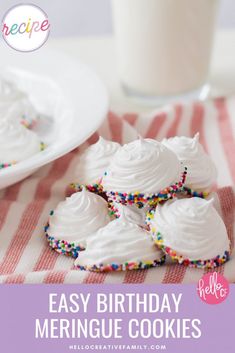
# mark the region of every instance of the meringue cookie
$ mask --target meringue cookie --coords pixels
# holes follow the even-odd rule
[[[81,184],[91,184],[99,182],[110,163],[110,162],[114,155],[120,147],[118,143],[106,140],[100,136],[98,142],[90,146],[85,150],[81,156],[75,171],[75,177],[77,181]]]
[[[49,219],[49,227],[47,230],[48,237],[53,237],[60,240],[65,240],[68,242],[72,242],[81,246],[84,247],[89,236],[100,228],[106,225],[110,220],[108,213],[108,209],[106,201],[101,197],[84,189],[80,192],[75,193],[69,197],[67,197],[65,201],[60,202]]]
[[[113,157],[109,167],[102,180],[102,184],[106,192],[113,191],[126,193],[130,193],[138,191],[145,193],[155,194],[179,180],[182,168],[176,155],[161,143],[150,139],[140,139],[122,146]]]
[[[13,162],[19,162],[28,158],[41,151],[42,147],[41,143],[38,137],[34,132],[27,129],[16,121],[9,120],[5,119],[0,119],[0,163],[10,164]]]
[[[193,198],[168,201],[164,204],[157,207],[153,218],[150,222],[150,226],[154,237],[156,237],[159,232],[162,238],[159,243],[158,238],[156,243],[164,245],[164,247],[168,247],[184,258],[193,261],[201,260],[204,261],[212,259],[218,256],[223,257],[225,252],[225,251],[229,252],[230,245],[225,225],[224,225],[223,221],[213,206],[213,199],[209,201],[200,198],[194,197]]]
[[[24,122],[25,124],[30,125],[38,119],[36,111],[25,93],[17,89],[17,87],[12,83],[0,78],[0,118],[7,118],[17,120],[20,122]]]
[[[152,240],[150,235],[147,231],[128,221],[123,213],[122,216],[111,222],[107,225],[91,235],[87,240],[87,246],[85,251],[79,254],[79,255],[74,264],[82,269],[99,270],[120,270],[142,268],[153,266],[155,266],[161,262],[164,254],[157,248]]]
[[[183,137],[185,136],[178,137],[178,136],[171,138],[162,140],[163,144],[174,152],[182,163],[188,168],[188,173],[186,182],[186,186],[194,190],[209,192],[212,186],[215,181],[217,176],[217,172],[214,163],[211,159],[205,152],[202,146],[199,142],[199,132],[193,138]]]
[[[146,227],[146,215],[149,207],[147,206],[146,206],[142,208],[138,208],[132,205],[123,205],[120,203],[114,202],[110,202],[110,206],[115,216],[118,217],[122,216],[123,212],[128,221],[132,223],[136,224],[142,227]]]

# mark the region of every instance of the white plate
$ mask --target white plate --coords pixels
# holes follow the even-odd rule
[[[0,55],[0,69],[3,74],[7,74],[22,90],[28,93],[37,110],[48,118],[42,119],[36,128],[37,133],[40,135],[42,141],[47,144],[47,148],[36,155],[13,166],[0,170],[0,189],[10,185],[19,181],[36,171],[40,167],[62,156],[78,146],[86,140],[101,124],[107,114],[108,106],[108,97],[107,92],[103,84],[96,75],[85,65],[58,51],[54,51],[42,48],[38,51],[30,53],[19,53],[7,48],[1,48]]]

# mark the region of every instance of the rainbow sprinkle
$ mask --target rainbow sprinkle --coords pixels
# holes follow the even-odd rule
[[[172,260],[178,262],[178,263],[189,267],[198,268],[203,269],[201,268],[212,269],[222,265],[229,260],[230,256],[229,251],[225,251],[223,256],[219,255],[212,259],[206,260],[190,260],[179,254],[175,251],[173,250],[169,247],[164,245],[164,241],[163,237],[160,232],[157,232],[155,228],[150,224],[151,219],[153,219],[154,215],[154,210],[151,210],[147,215],[147,222],[150,227],[150,231],[153,239],[156,245],[166,254],[170,256]]]
[[[10,162],[12,163],[0,163],[0,170],[5,168],[10,167],[18,163],[15,161]],[[40,151],[43,151],[46,147],[46,145],[42,142],[40,142]]]
[[[182,192],[185,192],[187,196],[188,195],[194,197],[206,198],[209,194],[208,192],[198,192],[194,190],[191,189],[191,188],[184,186],[183,185]]]
[[[70,242],[63,240],[59,240],[55,237],[48,234],[48,230],[50,226],[48,220],[48,222],[44,228],[45,235],[49,244],[50,247],[59,253],[62,254],[76,258],[78,257],[78,253],[81,251],[85,250],[84,246],[80,244],[76,244],[75,242]],[[90,185],[84,187],[91,192],[93,192],[100,195],[101,197],[103,194],[103,189],[95,186],[88,186]],[[78,192],[82,191],[83,185],[77,184],[70,184],[76,186],[76,192]],[[50,216],[53,216],[54,212],[54,210],[50,211]],[[98,184],[94,184],[97,185],[98,187]],[[108,202],[107,205],[108,207]]]
[[[33,127],[35,124],[35,122],[32,122],[32,123],[27,120],[28,119],[22,118],[20,122],[23,126],[29,129],[33,128]]]
[[[146,223],[150,228],[150,223],[153,218],[154,218],[155,208],[152,208],[147,212],[146,217]]]
[[[41,142],[40,143],[40,151],[41,151],[45,150],[46,146],[45,143]]]
[[[108,202],[107,196],[103,190],[103,186],[102,185],[97,183],[88,185],[84,185],[77,183],[70,183],[66,189],[66,196],[70,196],[74,193],[82,191],[82,188],[85,187],[86,189],[87,190],[100,196],[103,198]]]
[[[0,170],[14,165],[18,162],[14,161],[10,163],[0,163]]]
[[[71,243],[64,240],[58,240],[54,237],[49,235],[48,233],[49,225],[49,221],[44,228],[45,235],[50,247],[54,250],[61,254],[66,255],[77,259],[79,252],[85,250],[85,248],[81,245],[75,244],[75,242],[71,242]],[[51,211],[50,213],[51,217],[54,213],[54,211]]]
[[[107,272],[120,271],[139,270],[148,269],[154,267],[158,267],[164,264],[165,262],[165,255],[163,255],[160,260],[149,261],[131,262],[126,262],[123,264],[118,264],[114,263],[110,264],[88,265],[86,266],[76,265],[76,268],[83,270],[97,272]]]
[[[118,209],[115,207],[113,201],[109,200],[108,203],[109,213],[110,217],[114,216],[115,218],[119,218],[120,216]]]
[[[137,191],[133,193],[124,193],[112,191],[108,192],[106,190],[106,194],[109,200],[114,201],[120,203],[124,205],[135,205],[139,208],[143,207],[147,204],[152,207],[156,205],[161,202],[174,198],[178,192],[182,191],[184,186],[187,174],[187,166],[182,174],[180,181],[168,187],[156,194],[151,194],[141,193]]]
[[[85,185],[77,183],[72,183],[70,184],[69,185],[69,189],[70,187],[73,191],[74,192],[82,191],[82,188],[85,187],[88,191],[93,192],[97,194],[102,194],[104,193],[102,185],[97,183],[88,185]]]
[[[117,207],[116,208],[113,202],[114,201],[109,200],[108,203],[109,214],[111,218],[113,217],[118,218],[120,217],[120,213]],[[139,223],[139,227],[145,229],[145,231],[148,226],[148,225],[146,221],[145,219],[145,224],[141,225]],[[146,209],[146,213],[147,215],[147,211]],[[128,206],[123,206],[126,207]]]

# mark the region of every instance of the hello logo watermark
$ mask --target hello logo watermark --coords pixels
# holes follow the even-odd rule
[[[3,38],[8,45],[12,48],[18,51],[25,52],[30,52],[40,48],[47,40],[50,33],[50,23],[47,14],[41,8],[36,5],[32,4],[18,4],[8,10],[5,14],[2,21],[2,34]]]
[[[206,274],[199,280],[197,288],[198,294],[201,300],[208,304],[219,304],[223,302],[228,297],[229,293],[229,283],[225,277],[221,274],[216,272],[211,272],[213,273],[208,273]]]

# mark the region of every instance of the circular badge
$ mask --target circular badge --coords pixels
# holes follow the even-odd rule
[[[47,14],[39,7],[35,5],[31,4],[19,4],[9,9],[5,15],[2,21],[2,34],[3,38],[8,45],[12,48],[18,51],[25,52],[30,52],[35,50],[39,48],[47,41],[50,31],[50,25]]]
[[[203,276],[199,281],[197,287],[197,291],[199,296],[201,300],[208,304],[218,304],[224,301],[227,297],[229,293],[229,284],[227,280],[223,275],[216,272],[212,272],[214,273],[208,273]]]

